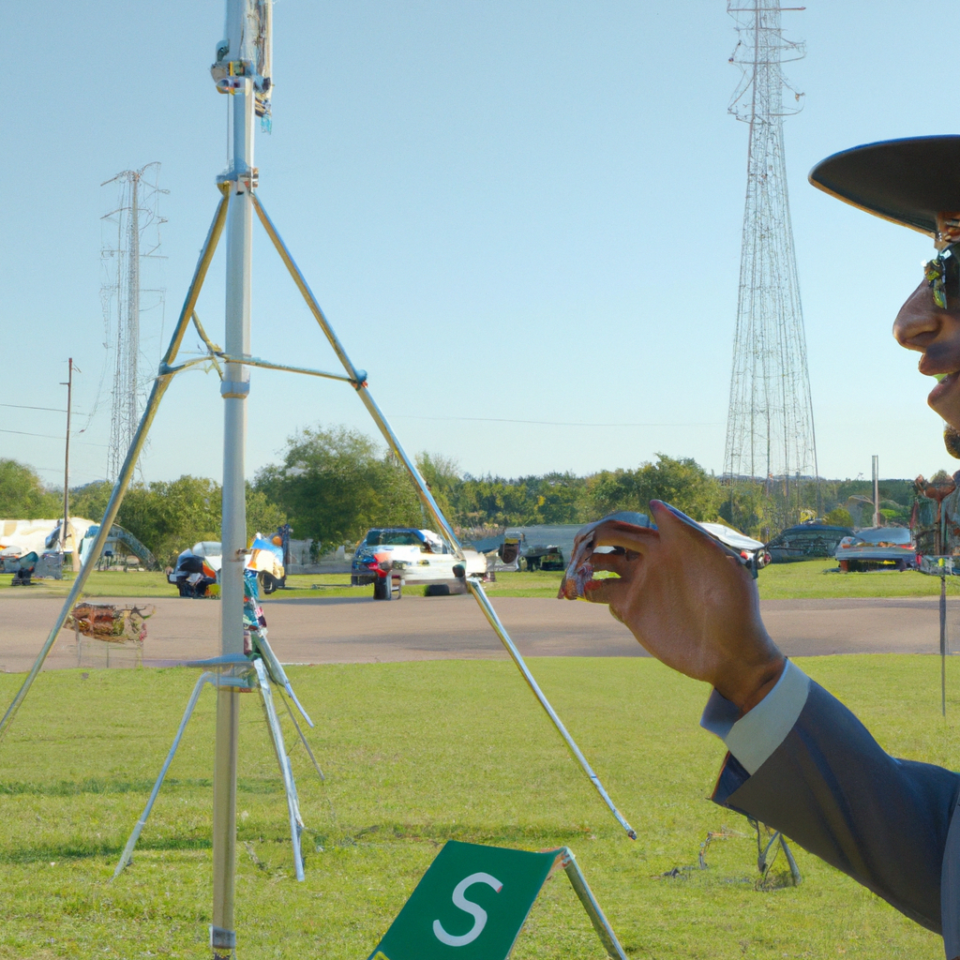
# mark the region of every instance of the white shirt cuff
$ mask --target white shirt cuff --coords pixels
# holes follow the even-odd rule
[[[788,660],[784,670],[776,685],[759,704],[738,720],[738,708],[715,690],[711,693],[701,719],[701,726],[721,738],[731,753],[750,775],[754,774],[781,744],[795,724],[807,700],[810,680],[805,673]]]

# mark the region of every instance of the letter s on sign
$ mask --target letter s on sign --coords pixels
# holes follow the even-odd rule
[[[476,904],[465,899],[464,894],[471,885],[478,883],[485,883],[499,893],[502,888],[502,883],[490,874],[483,872],[479,872],[470,875],[457,884],[453,892],[452,899],[455,906],[473,916],[475,925],[466,934],[459,936],[449,935],[437,919],[433,924],[433,931],[438,940],[448,946],[457,947],[465,946],[476,940],[482,932],[487,922],[487,912]]]

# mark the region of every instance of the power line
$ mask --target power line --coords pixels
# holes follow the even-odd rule
[[[619,428],[686,427],[719,426],[721,422],[660,423],[603,423],[527,420],[498,418],[458,417],[440,417],[401,415],[395,415],[395,419],[411,419],[437,421],[453,421],[486,422],[575,427],[584,427]]]
[[[29,432],[10,430],[0,429],[0,433],[4,433],[43,438],[57,440],[62,442],[65,438],[62,436],[37,434]],[[75,443],[79,443],[86,445],[101,447],[109,446],[105,444],[100,444],[88,441],[82,441],[74,440]]]
[[[0,407],[4,407],[52,412],[63,413],[67,413],[66,409],[51,408],[4,403],[0,403]]]

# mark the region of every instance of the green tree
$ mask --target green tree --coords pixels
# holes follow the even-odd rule
[[[150,548],[162,563],[171,563],[177,554],[199,540],[219,540],[222,497],[220,485],[209,479],[183,476],[175,481],[133,485],[127,492],[118,513],[117,523],[129,530]],[[251,539],[256,532],[271,533],[286,520],[284,512],[261,491],[255,489],[248,482],[246,495],[247,534]],[[71,490],[71,514],[98,521],[102,519],[114,485],[106,481],[99,481]]]
[[[598,517],[617,510],[632,510],[647,514],[650,500],[657,499],[672,504],[696,520],[712,520],[716,517],[723,498],[723,489],[717,479],[706,471],[691,458],[674,459],[663,454],[657,454],[657,461],[645,463],[635,470],[604,471],[591,477],[587,485],[587,494],[592,507],[592,514]]]
[[[750,481],[735,481],[726,487],[726,499],[720,509],[720,515],[724,521],[742,532],[765,542],[770,540],[777,531],[773,529],[777,508],[767,491],[764,484]]]
[[[837,507],[827,513],[824,518],[824,522],[829,525],[848,527],[854,527],[853,517],[848,510],[842,507]]]
[[[133,485],[128,490],[118,513],[118,522],[151,549],[161,564],[170,566],[181,551],[202,540],[219,540],[221,527],[221,487],[215,480],[184,475],[176,480]]]
[[[286,522],[286,515],[282,508],[270,500],[265,491],[256,489],[249,481],[246,486],[246,517],[248,538],[252,538],[258,531],[264,535],[269,536],[276,532],[277,528]]]
[[[559,524],[585,522],[589,521],[586,493],[587,485],[585,479],[568,473],[550,473],[541,478],[535,477],[525,478],[526,487],[530,490],[534,503],[535,522],[547,524]]]
[[[70,511],[73,515],[99,522],[103,517],[114,485],[106,481],[96,481],[80,487],[72,489],[70,493]]]
[[[370,527],[393,525],[421,526],[423,517],[413,485],[402,466],[390,453],[385,454],[368,436],[344,427],[306,429],[288,439],[282,464],[266,466],[257,473],[254,486],[281,509],[299,536],[321,541],[329,545],[357,539]]]
[[[438,506],[451,523],[458,522],[458,500],[463,484],[458,465],[455,461],[440,455],[423,452],[416,457],[416,464]]]
[[[61,494],[48,490],[32,467],[11,459],[0,459],[0,517],[11,519],[52,519],[62,515],[62,498]]]

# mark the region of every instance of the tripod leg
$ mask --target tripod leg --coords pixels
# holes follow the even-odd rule
[[[213,220],[182,310],[166,353],[161,364],[161,371],[155,380],[143,414],[112,492],[90,554],[77,576],[51,631],[27,677],[0,721],[0,740],[13,719],[52,648],[67,617],[72,610],[101,554],[132,476],[160,402],[170,382],[172,374],[162,372],[176,356],[192,316],[200,290],[221,233],[226,216],[227,198],[224,194]]]
[[[266,630],[252,632],[252,638],[255,646],[264,659],[269,676],[278,686],[282,686],[287,692],[310,727],[314,726],[312,721],[298,700],[287,677],[283,668],[269,644],[266,635]]]
[[[206,672],[199,677],[192,693],[166,759],[162,767],[146,805],[129,838],[111,880],[116,879],[131,861],[134,848],[146,823],[170,765],[173,760],[180,743],[187,724],[192,714],[203,686],[215,677],[214,673]]]
[[[366,373],[356,369],[336,335],[310,288],[256,194],[252,197],[255,211],[308,306],[353,382],[360,397],[390,448],[404,465],[415,485],[424,505],[452,545],[459,559],[463,559],[463,552],[455,533],[440,509],[415,464],[406,453],[366,386]],[[511,657],[540,703],[606,804],[631,839],[636,839],[636,833],[612,803],[603,786],[540,689],[489,602],[478,580],[468,580],[467,584],[491,625],[503,643]]]
[[[301,729],[294,713],[282,692],[278,691],[281,701],[282,701],[302,743],[321,781],[325,781],[325,777],[320,768],[310,746]]]
[[[636,833],[614,805],[601,782],[543,693],[519,652],[504,628],[478,580],[474,578],[469,578],[467,584],[494,630],[497,634],[530,688],[567,745],[571,753],[580,765],[601,797],[630,839],[636,839]]]
[[[793,884],[795,887],[800,885],[800,869],[797,865],[797,861],[793,859],[793,854],[787,844],[786,839],[781,832],[780,837],[780,846],[783,848],[783,852],[787,859],[787,864],[790,868],[790,875],[793,879]]]
[[[303,827],[292,770],[286,753],[281,729],[274,705],[267,671],[262,661],[257,659],[254,664],[258,677],[264,710],[279,765],[287,799],[296,876],[299,881],[304,881],[304,874],[300,838]]]
[[[462,552],[457,537],[438,506],[415,464],[408,456],[365,385],[366,373],[355,368],[298,267],[256,194],[253,194],[253,201],[258,217],[304,299],[348,374],[352,379],[360,397],[390,448],[404,465],[416,485],[419,494],[430,514],[438,524],[462,560]]]
[[[562,848],[560,855],[562,865],[577,895],[585,909],[609,957],[618,960],[627,960],[626,955],[601,907],[595,898],[572,852],[567,848]]]

